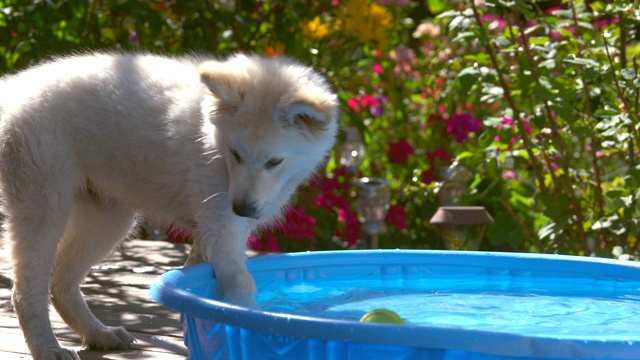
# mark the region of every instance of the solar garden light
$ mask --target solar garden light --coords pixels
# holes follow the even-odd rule
[[[441,205],[444,206],[452,206],[467,190],[467,185],[466,183],[469,178],[469,173],[467,169],[456,162],[449,166],[442,166],[438,168],[438,177],[441,181],[438,189],[437,196]]]
[[[478,250],[487,225],[491,224],[494,220],[484,207],[478,206],[440,206],[430,221],[430,223],[438,226],[443,238],[446,249],[451,250]]]
[[[365,244],[366,248],[373,249],[379,248],[378,235],[387,231],[384,220],[390,205],[390,197],[391,197],[389,184],[385,180],[378,178],[365,177],[358,180],[356,188],[356,203],[358,211],[361,217],[361,229],[365,236]]]
[[[365,153],[365,147],[358,128],[354,127],[346,127],[344,130],[345,141],[340,146],[340,165],[345,167],[348,174],[357,174],[357,169],[363,158]]]

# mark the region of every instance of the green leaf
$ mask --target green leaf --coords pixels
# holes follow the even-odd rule
[[[621,197],[625,192],[622,191],[622,189],[612,189],[608,191],[607,191],[605,195],[609,198],[614,199]]]
[[[539,63],[538,66],[541,68],[545,68],[549,70],[552,70],[556,68],[556,61],[553,59],[548,59]]]
[[[493,39],[493,43],[500,48],[504,48],[510,45],[511,43],[510,39],[506,38],[508,37],[501,36]]]
[[[601,13],[605,11],[605,5],[600,1],[595,1],[590,4],[590,5],[593,11],[596,12]]]
[[[636,77],[636,73],[633,69],[627,68],[620,70],[620,73],[625,80],[634,80]]]
[[[455,10],[448,10],[436,16],[437,19],[442,18],[451,18],[456,17],[460,15],[460,12]]]
[[[615,200],[614,201],[614,206],[618,208],[629,208],[633,203],[633,195],[629,195],[627,196],[620,197]]]
[[[451,40],[453,42],[458,42],[465,39],[470,38],[474,38],[477,36],[472,32],[460,32],[456,37]]]
[[[593,60],[584,58],[579,58],[572,55],[568,58],[563,60],[563,62],[568,63],[570,63],[587,67],[592,67],[599,68],[599,63]]]
[[[550,39],[549,38],[548,36],[543,36],[541,37],[533,37],[529,38],[529,42],[532,44],[537,45],[544,45],[548,43]]]
[[[456,16],[449,24],[449,30],[454,30],[459,28],[462,30],[466,30],[470,27],[471,23],[471,20],[464,16]]]
[[[610,228],[613,224],[613,223],[610,218],[602,218],[594,223],[591,228],[592,230],[596,230]]]
[[[448,4],[444,1],[440,0],[428,0],[427,2],[427,6],[429,10],[432,14],[437,14],[442,12],[448,8],[449,8]]]

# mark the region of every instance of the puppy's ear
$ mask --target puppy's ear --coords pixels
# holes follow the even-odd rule
[[[281,118],[284,122],[286,126],[294,126],[306,131],[316,137],[322,132],[327,130],[332,122],[336,121],[338,103],[335,95],[320,88],[315,89],[306,87],[304,92],[299,92],[283,97],[280,102],[281,114]]]
[[[200,75],[200,79],[206,86],[213,96],[220,100],[225,105],[231,107],[238,107],[242,101],[244,94],[244,86],[243,84],[247,77],[246,71],[242,68],[228,62],[208,61],[199,66],[198,70]]]

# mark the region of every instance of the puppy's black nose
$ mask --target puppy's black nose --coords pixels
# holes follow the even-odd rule
[[[232,209],[235,214],[241,217],[255,217],[256,211],[257,213],[257,208],[255,204],[254,203],[242,202],[234,202],[232,205]]]

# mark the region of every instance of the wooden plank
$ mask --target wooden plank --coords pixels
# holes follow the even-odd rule
[[[50,311],[52,326],[57,337],[63,346],[76,350],[83,360],[104,359],[116,360],[133,359],[149,360],[162,359],[185,359],[187,351],[183,343],[183,329],[178,314],[149,299],[147,294],[151,284],[157,276],[171,269],[181,267],[188,255],[189,246],[159,241],[134,240],[126,242],[114,252],[103,262],[90,271],[82,288],[86,301],[97,317],[107,325],[116,326],[124,326],[137,340],[128,351],[94,351],[82,350],[79,336],[70,330],[55,311]],[[0,359],[31,359],[10,300],[11,294],[10,270],[6,263],[0,265]]]

